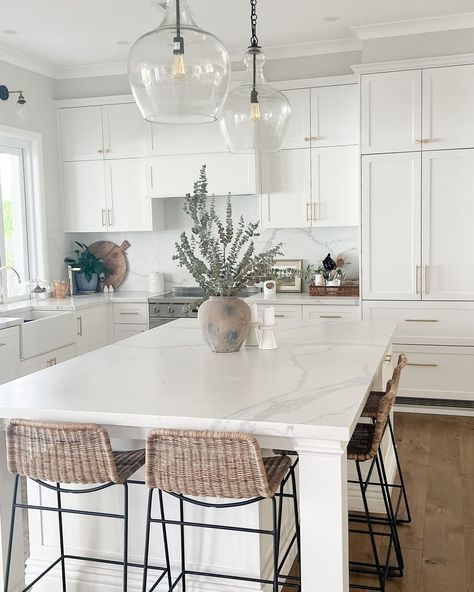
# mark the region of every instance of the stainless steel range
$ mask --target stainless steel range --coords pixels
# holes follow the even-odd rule
[[[193,318],[197,317],[198,308],[206,298],[202,289],[198,287],[176,287],[172,291],[149,299],[149,328],[152,329],[170,322],[179,318]],[[259,288],[249,288],[243,292],[239,296],[244,298],[259,292]]]

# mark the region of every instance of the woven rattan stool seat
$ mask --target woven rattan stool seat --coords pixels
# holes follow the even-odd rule
[[[157,429],[148,434],[146,448],[146,483],[149,488],[157,488],[170,493],[194,496],[241,499],[259,496],[267,498],[274,496],[291,465],[290,459],[286,457],[262,458],[261,451],[256,438],[247,434],[227,432],[186,431]]]
[[[357,425],[353,433],[347,449],[347,456],[348,460],[353,460],[364,461],[372,458],[371,451],[374,437],[375,425],[371,424],[357,424]]]
[[[71,484],[102,484],[110,482],[122,484],[145,463],[145,450],[140,450],[116,452],[112,451],[108,432],[102,427],[95,424],[85,424],[29,421],[31,420],[13,419],[7,427],[7,456],[8,468],[11,473],[43,481]]]
[[[386,393],[382,391],[372,391],[369,396],[367,400],[363,410],[361,414],[361,417],[371,418],[376,417],[380,403],[381,399],[385,396]]]

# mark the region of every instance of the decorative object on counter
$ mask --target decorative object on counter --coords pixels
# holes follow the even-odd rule
[[[62,280],[54,280],[53,283],[53,298],[59,299],[63,299],[68,295],[69,291],[69,282]]]
[[[126,240],[119,245],[110,241],[99,241],[92,243],[89,247],[89,251],[104,262],[108,269],[104,277],[104,285],[116,289],[121,285],[128,275],[129,267],[128,259],[126,252],[132,245]]]
[[[260,324],[258,312],[258,308],[257,304],[251,304],[249,306],[251,313],[251,320],[247,338],[244,343],[245,346],[259,346],[260,342],[260,337],[259,330]]]
[[[77,258],[68,257],[63,260],[75,270],[81,270],[74,273],[78,291],[85,294],[91,294],[96,292],[99,284],[99,279],[102,274],[111,273],[106,264],[92,252],[90,251],[88,246],[83,243],[75,241],[79,248],[73,251]]]
[[[309,285],[309,292],[310,296],[326,296],[337,297],[341,296],[350,297],[359,297],[359,282],[356,280],[344,280],[339,286],[323,285]]]
[[[104,294],[108,294],[109,293],[109,289],[107,285],[104,285],[103,288],[103,292]]]
[[[293,260],[287,259],[275,260],[272,270],[273,274],[277,278],[276,283],[276,291],[280,293],[295,292],[301,292],[302,288],[301,274],[302,272],[302,259],[297,259]]]
[[[337,264],[336,263],[331,257],[330,253],[329,252],[327,256],[322,262],[324,268],[327,272],[331,272],[337,268]]]
[[[250,45],[243,60],[247,70],[245,77],[240,86],[230,91],[223,108],[221,117],[219,121],[222,133],[231,152],[239,153],[252,152],[267,153],[279,151],[285,140],[291,115],[290,103],[284,94],[267,84],[263,72],[265,58],[259,45],[256,28],[257,24],[257,17],[256,10],[257,0],[250,0],[251,10],[251,34]]]
[[[272,296],[276,295],[277,289],[277,285],[276,280],[265,280],[263,286],[263,290],[264,296]]]
[[[263,310],[263,323],[261,327],[260,340],[259,348],[263,350],[273,350],[278,348],[275,338],[274,334],[275,318],[275,314],[274,307],[265,307]]]
[[[227,199],[225,222],[216,214],[214,197],[208,204],[206,167],[202,166],[199,179],[194,185],[194,192],[185,196],[184,212],[191,217],[193,225],[190,239],[184,231],[176,245],[177,254],[172,257],[178,261],[179,266],[187,269],[198,284],[210,298],[199,307],[198,320],[203,337],[213,351],[223,353],[234,352],[240,350],[247,336],[251,318],[250,307],[236,295],[248,286],[253,286],[270,276],[275,256],[280,255],[281,243],[269,250],[256,255],[254,240],[258,235],[258,222],[245,223],[241,216],[235,228],[232,216],[232,207],[230,195]]]
[[[49,298],[52,294],[52,285],[49,281],[42,279],[36,278],[24,282],[26,296],[36,300]]]
[[[149,292],[155,294],[162,294],[165,292],[164,283],[164,274],[159,272],[154,272],[149,275]]]
[[[186,0],[166,0],[160,3],[165,9],[164,17],[160,26],[140,37],[131,48],[128,59],[128,72],[130,85],[136,102],[144,118],[153,123],[178,124],[194,124],[209,123],[217,120],[227,95],[230,85],[231,65],[228,51],[217,37],[199,28],[193,19]]]
[[[326,280],[323,274],[321,273],[316,272],[312,283],[308,284],[311,286],[325,286],[326,282]]]

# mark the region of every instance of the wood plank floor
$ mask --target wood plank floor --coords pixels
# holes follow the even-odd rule
[[[474,592],[474,417],[462,417],[401,413],[395,415],[395,430],[412,513],[412,524],[399,526],[399,534],[404,555],[405,569],[404,577],[391,579],[386,586],[387,592]],[[350,547],[351,558],[372,561],[366,536],[351,536]],[[377,579],[351,575],[351,582],[377,586]],[[291,592],[289,587],[284,592]]]

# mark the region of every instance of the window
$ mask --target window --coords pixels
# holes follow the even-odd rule
[[[0,302],[17,299],[25,297],[25,281],[37,278],[44,272],[44,252],[42,227],[41,194],[42,181],[41,176],[41,137],[37,134],[0,126],[0,267],[7,266],[13,267],[21,277],[22,283],[18,282],[14,273],[10,271],[0,273]],[[18,134],[3,134],[4,130],[10,132],[18,132]]]

